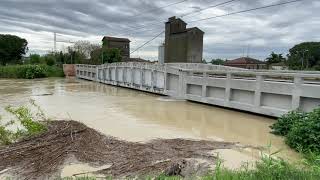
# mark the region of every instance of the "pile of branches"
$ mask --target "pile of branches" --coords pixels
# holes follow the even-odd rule
[[[235,144],[231,143],[204,141],[196,141],[180,139],[163,140],[159,139],[145,143],[127,142],[110,136],[106,136],[76,121],[51,121],[48,125],[48,130],[42,134],[25,139],[21,141],[5,147],[0,147],[0,172],[8,169],[10,174],[16,177],[27,179],[38,179],[58,176],[61,169],[70,157],[75,157],[77,161],[95,166],[112,165],[108,168],[95,173],[116,177],[129,177],[146,174],[167,172],[169,175],[179,175],[181,169],[181,165],[187,164],[190,159],[202,159],[212,163],[217,159],[212,155],[211,150],[232,148]],[[176,166],[177,162],[181,164]]]

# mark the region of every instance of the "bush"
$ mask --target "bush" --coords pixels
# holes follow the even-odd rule
[[[320,107],[312,112],[308,113],[303,113],[295,111],[287,114],[279,118],[278,122],[274,124],[271,128],[273,129],[273,133],[280,135],[285,136],[285,140],[288,145],[294,149],[301,152],[306,153],[312,152],[317,154],[320,153]]]
[[[291,147],[297,150],[300,150],[304,152],[315,152],[320,153],[320,108],[319,108],[310,113],[308,113],[307,117],[302,121],[298,121],[293,125],[291,130],[290,130],[286,136],[286,143]]]
[[[293,112],[289,112],[289,113],[282,116],[278,119],[277,123],[276,123],[271,126],[272,132],[274,134],[283,136],[287,135],[290,130],[291,130],[292,126],[298,122],[298,121],[302,121],[306,118],[307,114],[302,112],[296,111],[291,111]]]
[[[12,78],[31,79],[39,78],[52,77],[62,77],[64,76],[63,69],[59,67],[42,65],[16,65],[12,66],[0,66],[0,78]]]
[[[42,78],[46,77],[45,71],[44,67],[38,65],[34,65],[34,66],[29,65],[25,67],[25,71],[24,78],[29,79]]]
[[[52,66],[56,64],[56,62],[54,58],[49,56],[50,57],[46,57],[45,59],[46,63],[48,66]]]

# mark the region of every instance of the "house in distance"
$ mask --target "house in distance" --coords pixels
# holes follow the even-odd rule
[[[252,69],[267,69],[267,65],[266,62],[261,61],[253,58],[247,57],[242,57],[232,60],[227,60],[224,64],[224,66],[237,67],[237,68]]]
[[[113,48],[115,48],[119,49],[122,57],[123,58],[125,59],[130,58],[130,40],[126,38],[121,38],[106,36],[104,36],[102,40],[103,46],[104,47],[108,49]]]

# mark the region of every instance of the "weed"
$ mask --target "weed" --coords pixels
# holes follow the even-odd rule
[[[45,117],[43,112],[40,108],[40,107],[35,104],[34,101],[31,101],[34,106],[38,109],[38,112],[34,115],[31,110],[27,107],[23,106],[16,108],[9,106],[5,108],[7,112],[11,113],[11,114],[16,118],[6,123],[2,121],[0,121],[0,145],[8,145],[12,143],[16,142],[20,139],[31,136],[39,134],[47,130],[46,126],[43,122],[39,121],[39,117],[40,117],[42,121],[43,121]],[[11,127],[15,127],[15,130],[11,130],[14,129],[14,128]]]

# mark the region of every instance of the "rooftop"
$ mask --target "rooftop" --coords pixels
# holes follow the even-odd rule
[[[240,57],[242,58],[238,58],[233,60],[227,60],[225,63],[225,65],[240,64],[267,64],[264,62],[253,58],[247,57]]]
[[[102,40],[102,41],[106,40],[110,41],[125,42],[129,42],[131,41],[127,38],[120,38],[116,37],[104,36]]]

